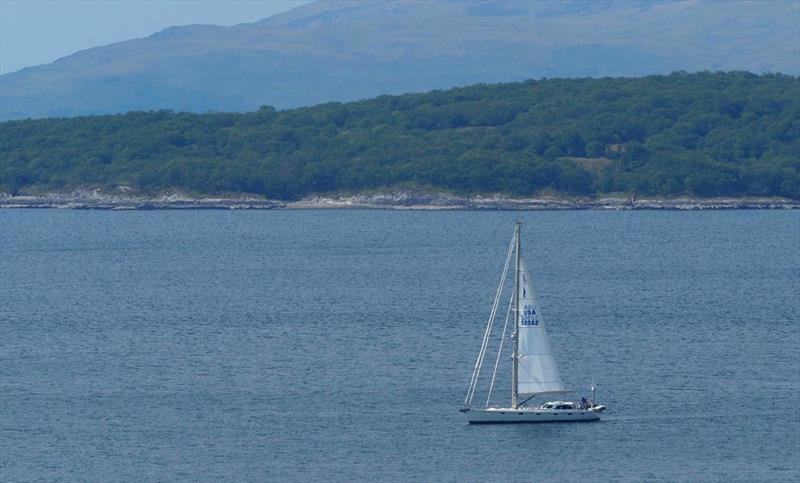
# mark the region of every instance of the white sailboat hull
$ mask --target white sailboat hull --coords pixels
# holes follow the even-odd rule
[[[600,419],[599,414],[591,409],[577,409],[565,410],[517,408],[519,409],[505,408],[487,408],[483,409],[470,409],[464,412],[470,424],[527,423],[562,422],[574,422],[595,421]]]

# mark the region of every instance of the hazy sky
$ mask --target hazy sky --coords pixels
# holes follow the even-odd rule
[[[86,0],[0,0],[0,74],[15,71],[25,67],[48,63],[77,51],[110,43],[146,36],[170,26],[202,23],[206,24],[227,25],[255,21],[309,2],[310,0]]]

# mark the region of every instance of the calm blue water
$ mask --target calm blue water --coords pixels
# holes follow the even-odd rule
[[[756,211],[702,212],[525,212],[260,211],[117,212],[1,210],[0,219],[0,480],[265,480],[288,481],[407,480],[423,481],[799,480],[800,465],[800,213]],[[583,391],[594,376],[600,387],[597,398],[612,408],[601,423],[468,427],[459,412],[516,217],[523,219],[524,247],[565,382]],[[509,397],[508,360],[504,358],[497,401]]]

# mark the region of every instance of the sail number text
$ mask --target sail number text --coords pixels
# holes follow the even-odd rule
[[[534,305],[524,305],[521,323],[522,326],[538,326],[539,322]]]

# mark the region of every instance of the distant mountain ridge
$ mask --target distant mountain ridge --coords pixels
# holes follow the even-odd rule
[[[124,112],[132,110],[168,109],[197,112],[254,110],[263,104],[283,108],[472,84],[546,77],[636,76],[680,70],[742,70],[800,75],[800,2],[620,1],[519,2],[508,0],[442,0],[426,2],[369,0],[357,1],[315,2],[260,21],[228,27],[201,25],[171,27],[147,37],[81,51],[55,62],[0,76],[0,120]]]

